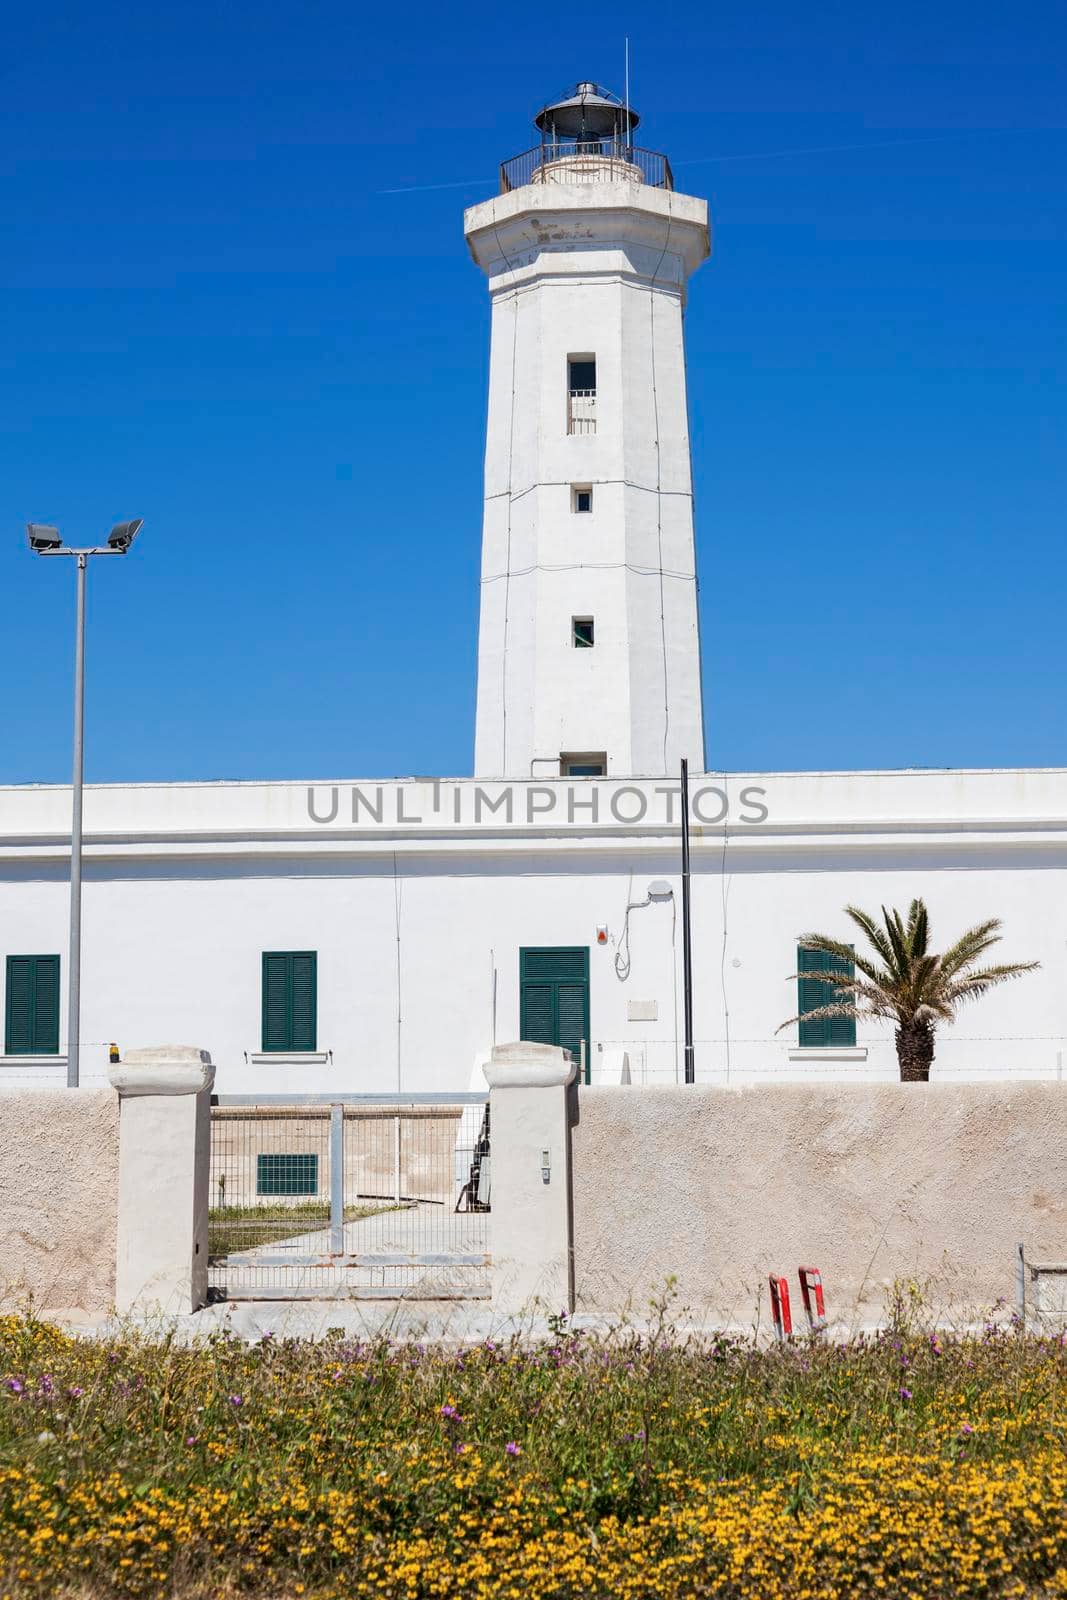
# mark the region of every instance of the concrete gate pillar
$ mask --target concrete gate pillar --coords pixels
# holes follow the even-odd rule
[[[490,1127],[492,1170],[491,1251],[493,1309],[507,1315],[548,1314],[573,1310],[570,1156],[568,1093],[578,1067],[560,1047],[520,1042],[495,1047],[484,1072],[490,1087]]]
[[[198,1309],[207,1299],[208,1209],[210,1146],[210,1094],[215,1072],[209,1053],[193,1047],[178,1046],[130,1051],[108,1074],[120,1097],[116,1304],[118,1312],[178,1314]]]

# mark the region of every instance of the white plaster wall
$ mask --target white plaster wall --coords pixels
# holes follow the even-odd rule
[[[673,772],[682,756],[701,766],[703,745],[682,312],[686,278],[707,252],[706,208],[701,201],[614,183],[550,187],[532,186],[467,212],[467,234],[476,260],[487,271],[493,296],[475,771],[485,775],[551,776],[562,752],[605,751],[610,774]],[[567,358],[594,354],[597,362],[597,432],[591,435],[567,434]],[[593,650],[575,651],[570,639],[574,616],[593,616],[597,635]],[[593,486],[593,513],[575,515],[570,505],[572,484]]]
[[[1001,1298],[1014,1305],[1017,1243],[1034,1263],[1062,1261],[1067,1214],[1067,1091],[1055,1084],[956,1084],[793,1086],[732,1091],[698,1085],[656,1090],[582,1089],[572,1132],[575,1289],[578,1310],[647,1313],[649,1298],[662,1293],[669,1274],[678,1280],[675,1310],[714,1324],[769,1331],[766,1282],[771,1271],[790,1278],[794,1331],[805,1327],[796,1274],[801,1263],[821,1269],[831,1325],[840,1332],[882,1323],[896,1282],[915,1285],[938,1320],[973,1324]]]
[[[13,1089],[0,1077],[0,1307],[8,1309],[25,1304],[31,1294],[37,1312],[102,1313],[114,1303],[119,1173],[119,1101],[112,1088]]]
[[[631,913],[631,976],[620,984],[614,966],[627,900],[643,901],[650,881],[665,877],[679,891],[677,835],[663,821],[669,785],[634,785],[661,819],[627,829],[611,820],[608,784],[514,785],[514,825],[469,826],[474,783],[441,786],[436,814],[432,784],[403,784],[402,813],[423,823],[398,826],[396,791],[385,789],[383,824],[352,827],[347,789],[340,788],[335,825],[309,823],[307,785],[218,785],[89,789],[85,806],[88,843],[84,908],[83,1059],[86,1081],[104,1081],[108,1040],[127,1048],[162,1039],[195,1040],[213,1053],[220,1093],[466,1089],[472,1061],[495,1041],[501,1041],[519,1035],[518,952],[521,945],[589,945],[594,1075],[604,1048],[626,1048],[635,1084],[673,1082],[678,1062],[680,932],[672,903],[651,904]],[[939,944],[989,914],[1006,922],[1005,958],[1041,960],[1044,970],[990,996],[940,1034],[934,1073],[982,1078],[1027,1075],[1054,1077],[1067,1061],[1067,773],[733,775],[727,782],[732,828],[699,827],[694,838],[693,922],[698,1076],[706,1082],[895,1076],[895,1054],[889,1033],[861,1027],[858,1059],[795,1058],[796,1030],[774,1031],[795,1009],[794,940],[812,927],[847,933],[841,908],[851,900],[872,908],[926,897]],[[69,811],[69,790],[0,790],[0,954],[58,951],[66,983],[67,867],[59,830]],[[318,951],[318,1037],[326,1063],[258,1063],[262,950],[306,948]],[[63,1081],[62,1058],[51,1066],[0,1061],[0,1084]],[[559,802],[553,823],[526,825],[523,799],[535,791]],[[568,797],[576,804],[600,796],[600,822],[576,809],[577,827],[565,826]],[[748,823],[740,795],[758,789],[767,820]],[[716,814],[711,777],[693,786],[704,816]],[[656,1003],[655,1020],[629,1021],[631,1000]],[[329,786],[317,786],[320,815],[329,810]],[[594,943],[599,923],[610,931],[606,948]]]
[[[1067,768],[772,772],[693,775],[694,833],[721,838],[722,806],[710,793],[702,802],[695,797],[701,788],[727,790],[731,839],[789,848],[806,839],[823,844],[936,838],[949,843],[964,836],[976,843],[1025,837],[1030,845],[1062,842],[1067,833]],[[443,840],[470,828],[473,795],[501,793],[502,786],[485,781],[322,777],[300,782],[231,781],[89,785],[84,795],[88,847],[137,854],[147,846],[158,856],[184,847],[217,850],[227,840],[243,855],[259,843],[269,851],[305,838],[324,848],[327,841],[377,837],[396,829],[407,838]],[[69,839],[71,804],[69,785],[0,786],[0,856],[13,861],[63,854]],[[677,779],[643,785],[649,803],[645,817],[627,836],[656,835],[678,825]],[[352,789],[371,800],[382,789],[382,820],[375,833],[366,806],[352,808]],[[515,803],[513,834],[521,834],[522,804]],[[744,796],[757,791],[763,815]],[[451,801],[458,793],[461,801],[457,822]],[[514,781],[511,792],[520,796],[523,785]]]

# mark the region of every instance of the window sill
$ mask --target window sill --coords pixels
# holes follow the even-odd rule
[[[67,1063],[67,1056],[58,1054],[1,1054],[0,1059],[0,1067],[29,1066],[35,1067],[44,1065],[61,1066],[65,1067]]]
[[[813,1047],[797,1048],[789,1049],[788,1055],[790,1060],[837,1061],[865,1061],[868,1055],[867,1047],[839,1047],[835,1048]]]
[[[332,1059],[332,1051],[310,1052],[279,1051],[275,1052],[246,1052],[246,1060],[252,1064],[261,1065],[267,1064],[280,1065],[306,1065],[325,1064]]]

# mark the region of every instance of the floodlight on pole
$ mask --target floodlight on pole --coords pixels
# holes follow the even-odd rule
[[[143,524],[143,519],[137,519],[117,523],[113,526],[108,538],[108,546],[112,549],[124,554],[129,549]]]
[[[26,525],[28,540],[31,550],[40,553],[49,549],[59,549],[62,545],[62,539],[57,528],[48,525],[31,523]]]
[[[90,556],[125,555],[143,524],[142,518],[113,525],[106,545],[81,548],[65,547],[58,529],[50,525],[32,523],[26,524],[30,549],[41,556],[70,556],[75,558],[77,574],[75,639],[71,849],[67,1056],[67,1087],[78,1087],[80,1080],[80,1013],[82,856],[85,604],[87,563]]]

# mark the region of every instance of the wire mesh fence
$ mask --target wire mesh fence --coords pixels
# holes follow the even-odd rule
[[[491,1189],[488,1100],[476,1095],[425,1097],[262,1097],[219,1097],[212,1108],[209,1213],[209,1284],[214,1298],[272,1298],[393,1295],[445,1298],[488,1295],[488,1218]]]

